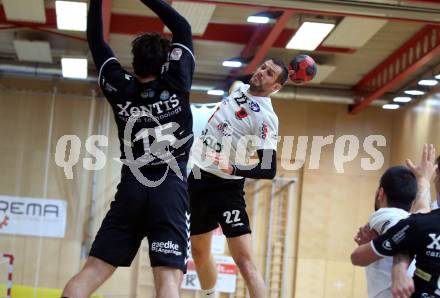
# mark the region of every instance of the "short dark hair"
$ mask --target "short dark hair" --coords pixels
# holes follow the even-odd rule
[[[382,176],[380,180],[380,187],[382,187],[387,197],[389,207],[399,208],[404,210],[409,211],[413,202],[416,197],[417,191],[417,182],[416,177],[412,171],[406,167],[402,166],[395,166],[388,169]]]
[[[277,79],[277,83],[279,83],[282,85],[283,85],[287,82],[288,78],[288,69],[286,65],[282,60],[275,58],[271,58],[267,60],[271,60],[275,65],[279,66],[282,70]]]
[[[152,75],[159,77],[161,74],[162,67],[167,60],[167,57],[170,46],[170,41],[158,33],[145,33],[135,38],[132,43],[132,48],[133,60],[132,64],[135,74],[140,77],[146,77]]]
[[[440,170],[440,155],[439,155],[436,160],[436,163],[438,167],[439,172]]]

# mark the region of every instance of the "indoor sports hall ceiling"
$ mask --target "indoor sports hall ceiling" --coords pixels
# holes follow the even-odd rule
[[[389,100],[408,88],[416,86],[419,79],[437,74],[440,70],[437,66],[440,62],[440,0],[356,0],[348,1],[324,0],[320,1],[306,0],[302,1],[270,0],[211,0],[193,1],[175,0],[171,4],[186,17],[192,25],[196,60],[194,90],[199,91],[214,88],[226,89],[226,82],[252,71],[266,57],[279,57],[287,62],[298,53],[305,53],[313,57],[319,65],[318,75],[309,85],[301,87],[290,86],[276,96],[292,99],[299,98],[313,100],[323,100],[349,103],[364,100],[354,111],[359,111],[376,99]],[[5,76],[61,76],[61,57],[88,57],[88,76],[92,81],[96,75],[85,38],[85,32],[58,29],[55,1],[31,0],[2,0],[0,10],[0,71]],[[145,31],[167,32],[160,20],[138,0],[104,0],[108,5],[106,27],[109,33],[108,41],[123,65],[129,68],[131,64],[130,44],[135,35]],[[304,22],[334,24],[333,28],[315,50],[304,50],[286,49],[286,46]],[[268,14],[273,18],[268,24],[247,23],[248,16]],[[222,66],[223,60],[240,58],[245,63],[242,68],[234,69]]]

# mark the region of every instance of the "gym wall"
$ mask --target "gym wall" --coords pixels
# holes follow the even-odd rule
[[[373,209],[374,195],[381,174],[388,166],[401,163],[408,157],[418,161],[420,148],[424,142],[434,142],[440,149],[440,136],[434,132],[439,120],[439,108],[433,107],[429,100],[401,111],[388,111],[371,107],[356,116],[347,114],[347,107],[343,105],[296,101],[274,101],[274,107],[279,116],[281,137],[294,136],[293,155],[294,157],[298,136],[309,136],[304,166],[296,170],[285,170],[282,165],[292,158],[279,156],[278,176],[296,177],[295,190],[289,199],[293,201],[290,217],[289,237],[287,250],[288,266],[271,268],[270,276],[280,273],[288,280],[283,289],[286,297],[310,298],[366,297],[365,270],[351,266],[350,254],[355,246],[353,238],[358,228],[366,222]],[[119,178],[119,164],[111,158],[119,156],[115,125],[110,107],[102,98],[82,95],[68,95],[63,93],[22,91],[4,88],[0,90],[0,131],[3,138],[0,144],[0,195],[62,199],[67,201],[68,207],[66,233],[63,239],[0,235],[0,252],[12,252],[16,257],[14,269],[14,283],[41,288],[62,288],[69,278],[77,272],[83,263],[86,252],[113,198]],[[130,269],[120,269],[97,293],[106,297],[153,297],[153,280],[148,267],[147,252],[141,250]],[[262,181],[258,207],[254,209],[252,198],[248,197],[250,216],[257,212],[258,225],[254,232],[257,264],[264,274],[266,261],[268,228],[267,213],[270,203],[270,185]],[[63,169],[56,165],[54,156],[57,142],[62,135],[77,135],[81,142],[79,161],[73,168],[73,180],[66,179]],[[88,157],[84,145],[89,135],[103,134],[109,137],[109,146],[102,149],[107,156],[107,163],[104,169],[96,172],[85,170],[82,164],[84,157]],[[360,142],[359,154],[351,161],[344,164],[344,173],[339,173],[335,166],[335,142],[342,135],[354,135]],[[361,159],[371,157],[363,149],[363,142],[370,135],[384,135],[387,147],[377,147],[384,157],[383,167],[369,172],[361,168]],[[313,136],[327,136],[334,135],[333,143],[322,148],[318,169],[310,169],[310,158]],[[276,281],[271,279],[271,297],[282,297]],[[246,297],[239,279],[237,294],[230,297]],[[184,291],[183,298],[197,297],[194,292]],[[272,249],[274,260],[276,248],[274,241]],[[252,193],[253,186],[249,184],[248,193]],[[281,141],[277,152],[283,150]]]

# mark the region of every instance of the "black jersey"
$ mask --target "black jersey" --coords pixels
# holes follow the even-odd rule
[[[102,27],[102,0],[92,0],[90,4],[88,23],[87,38],[96,67],[99,72],[99,84],[105,96],[111,105],[113,110],[117,126],[121,152],[121,159],[128,164],[136,164],[138,169],[142,166],[149,168],[177,161],[187,161],[192,141],[192,116],[189,103],[189,95],[195,64],[193,49],[191,28],[187,21],[166,2],[162,0],[140,0],[147,6],[156,13],[173,34],[172,43],[169,50],[167,62],[163,65],[161,77],[147,83],[143,83],[122,68],[113,52],[104,39]]]
[[[417,292],[421,287],[428,295],[438,295],[440,298],[440,208],[427,214],[414,214],[391,227],[388,231],[371,242],[372,247],[376,254],[380,256],[391,256],[400,252],[408,252],[415,257],[417,269],[415,275],[415,286]]]
[[[189,94],[194,68],[194,57],[190,49],[182,44],[174,43],[171,47],[167,62],[163,67],[162,76],[156,80],[146,83],[142,83],[123,69],[115,56],[106,60],[99,71],[99,84],[105,96],[111,105],[113,110],[117,126],[121,152],[121,159],[131,162],[135,160],[146,166],[152,166],[164,164],[175,158],[178,161],[187,160],[192,143],[192,116],[189,101]],[[128,149],[132,153],[127,153]]]

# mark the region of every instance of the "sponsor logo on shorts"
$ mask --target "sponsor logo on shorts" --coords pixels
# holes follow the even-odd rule
[[[234,223],[236,224],[232,224],[231,227],[237,227],[245,225],[242,223]]]
[[[164,254],[173,254],[177,256],[181,256],[183,254],[182,253],[178,244],[171,242],[173,241],[168,241],[166,242],[153,242],[151,246],[151,251]]]

